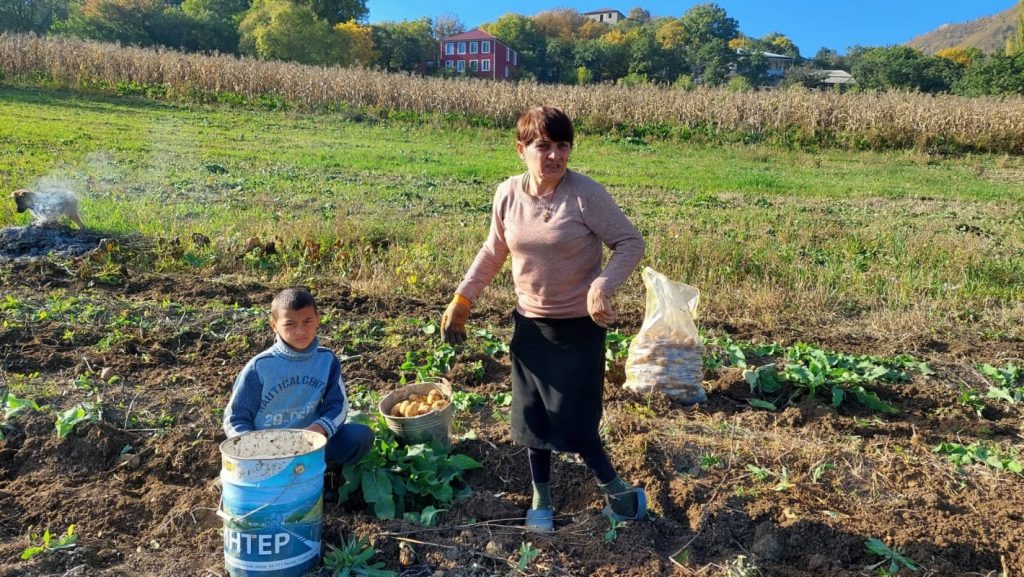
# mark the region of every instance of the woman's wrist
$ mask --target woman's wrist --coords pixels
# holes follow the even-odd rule
[[[472,305],[472,301],[460,294],[456,293],[454,297],[453,296],[453,301],[468,307]]]

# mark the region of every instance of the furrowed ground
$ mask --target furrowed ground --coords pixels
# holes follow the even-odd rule
[[[464,475],[473,494],[446,507],[432,525],[376,518],[359,496],[324,508],[324,543],[336,545],[353,534],[372,540],[376,560],[407,575],[737,575],[872,575],[911,559],[922,575],[1009,575],[1024,571],[1021,401],[1024,397],[1024,160],[1016,156],[793,150],[753,146],[715,147],[582,135],[571,165],[605,184],[641,230],[649,246],[643,264],[701,289],[708,404],[689,408],[622,390],[625,345],[643,321],[644,290],[638,274],[616,296],[622,322],[610,339],[604,436],[623,477],[647,487],[654,519],[612,528],[600,514],[600,492],[580,461],[557,459],[553,481],[558,531],[552,537],[525,533],[518,525],[530,495],[525,453],[508,435],[508,362],[501,345],[510,335],[511,286],[502,276],[473,309],[470,343],[456,350],[441,344],[435,330],[441,310],[486,233],[492,190],[504,177],[521,171],[509,131],[446,124],[200,107],[0,87],[0,188],[67,188],[77,192],[86,224],[114,243],[78,259],[0,260],[0,390],[39,405],[17,411],[7,399],[0,443],[0,575],[224,575],[218,501],[220,418],[234,376],[247,359],[270,343],[265,309],[276,288],[297,283],[315,288],[324,313],[323,339],[341,355],[355,407],[373,413],[376,399],[407,378],[447,376],[466,401],[456,413],[455,448],[485,465]],[[46,530],[61,535],[74,523],[77,547],[18,559]],[[58,415],[80,405],[86,418],[62,438],[54,427]],[[23,227],[29,220],[2,201],[0,227]],[[878,554],[865,546],[872,538],[890,548]],[[398,562],[405,548],[415,551],[407,568]]]

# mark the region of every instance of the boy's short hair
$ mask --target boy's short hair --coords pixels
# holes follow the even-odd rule
[[[316,302],[312,294],[306,289],[302,287],[291,287],[282,290],[276,294],[271,304],[271,316],[276,319],[279,311],[284,310],[296,311],[311,306],[318,312]]]
[[[516,125],[516,140],[527,147],[534,141],[545,137],[555,142],[568,142],[571,146],[574,141],[574,130],[571,120],[561,109],[547,106],[537,106],[531,108],[519,115]]]

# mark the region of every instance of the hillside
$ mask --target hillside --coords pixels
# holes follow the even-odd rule
[[[1003,49],[1007,38],[1015,32],[1018,21],[1018,12],[1020,8],[1019,4],[995,15],[979,18],[968,22],[953,24],[945,24],[934,30],[918,36],[908,41],[906,45],[919,49],[928,55],[943,49],[955,47],[976,47],[987,53]]]

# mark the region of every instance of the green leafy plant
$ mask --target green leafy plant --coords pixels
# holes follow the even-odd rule
[[[966,446],[958,443],[948,443],[944,442],[937,446],[933,451],[945,456],[952,462],[959,466],[965,466],[977,463],[984,464],[994,469],[1007,471],[1018,474],[1024,474],[1024,465],[1018,459],[1016,454],[1000,451],[988,444],[980,442],[976,442]]]
[[[339,490],[339,497],[343,501],[358,491],[377,517],[383,519],[401,518],[423,524],[432,524],[440,510],[436,505],[450,504],[455,499],[469,494],[468,487],[455,488],[462,483],[462,472],[482,467],[480,463],[465,455],[449,453],[438,443],[401,446],[379,415],[369,423],[377,435],[372,449],[361,461],[342,468],[345,482]]]
[[[502,407],[507,407],[511,406],[512,402],[512,392],[498,392],[500,393],[495,393],[490,396],[490,400],[495,406]]]
[[[742,346],[726,336],[712,340],[714,361],[706,364],[745,368],[743,375],[755,397],[747,401],[754,407],[776,411],[780,403],[792,403],[804,397],[827,396],[837,409],[848,399],[854,399],[864,406],[883,413],[898,413],[898,408],[883,401],[865,386],[880,381],[895,383],[909,381],[908,369],[927,375],[934,373],[927,365],[906,354],[885,358],[862,355],[850,355],[825,351],[804,343],[786,347],[774,344]],[[780,357],[783,363],[781,368],[774,363],[749,368],[747,357]]]
[[[727,577],[754,577],[761,574],[758,566],[744,555],[739,555],[734,559],[726,564],[725,568]]]
[[[76,425],[82,422],[96,422],[101,420],[100,410],[98,405],[93,403],[82,403],[75,406],[62,413],[59,413],[55,422],[56,431],[58,438],[64,438],[71,432]]]
[[[485,404],[487,400],[485,396],[474,392],[457,391],[453,392],[451,401],[454,408],[458,411],[467,411],[475,407]]]
[[[610,523],[610,529],[604,534],[604,538],[606,542],[612,542],[616,540],[618,535],[617,531],[619,523],[616,519],[609,517],[608,519]]]
[[[868,551],[883,558],[883,560],[869,568],[881,568],[885,575],[892,575],[896,574],[904,567],[912,571],[916,571],[918,567],[917,563],[909,557],[905,556],[899,548],[894,547],[890,548],[877,538],[870,538],[864,543]],[[887,563],[889,567],[881,567]]]
[[[394,571],[384,569],[384,562],[370,563],[370,560],[376,552],[374,547],[370,546],[368,542],[353,535],[350,539],[341,538],[340,548],[328,544],[329,551],[324,555],[323,562],[324,567],[330,572],[331,577],[397,577],[398,573]]]
[[[1024,382],[1022,382],[1022,369],[1012,362],[1001,368],[987,364],[979,364],[976,368],[993,383],[987,393],[987,397],[1004,401],[1013,404],[1020,403],[1024,398]]]
[[[618,360],[627,358],[632,338],[631,336],[621,333],[617,329],[607,330],[605,341],[605,369],[609,370],[612,364]]]
[[[517,563],[510,573],[508,577],[515,577],[515,576],[525,572],[530,563],[541,554],[539,550],[532,547],[532,543],[528,542],[526,543],[522,543],[519,551],[519,555]]]
[[[429,382],[445,375],[450,371],[455,355],[455,349],[450,345],[444,343],[439,345],[432,351],[420,350],[407,352],[405,360],[400,367],[401,377],[400,384],[407,384],[407,372],[415,373],[416,382]]]
[[[974,389],[960,384],[957,400],[958,404],[971,408],[977,416],[981,416],[985,408],[985,404],[978,392]]]
[[[14,416],[27,409],[38,411],[42,410],[35,401],[28,399],[23,399],[15,396],[8,390],[4,390],[0,395],[0,406],[3,410],[3,419],[0,423],[0,440],[6,439],[5,429],[10,427],[9,422]]]
[[[818,483],[827,471],[834,470],[836,466],[830,462],[821,462],[814,466],[811,471],[811,478],[814,483]]]
[[[483,353],[494,358],[500,358],[510,353],[509,344],[499,339],[488,329],[481,328],[474,331],[474,335],[477,337],[477,341]]]
[[[48,529],[44,531],[43,535],[40,537],[29,535],[29,541],[41,540],[39,545],[31,545],[24,550],[21,555],[21,560],[30,560],[41,554],[51,554],[56,551],[75,547],[78,537],[75,533],[75,525],[71,523],[64,534],[55,539]]]

